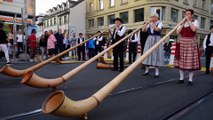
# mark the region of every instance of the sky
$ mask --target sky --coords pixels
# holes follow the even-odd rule
[[[65,2],[68,0],[36,0],[36,15],[39,15],[39,13],[47,13],[45,12],[52,8],[57,6],[57,4],[62,4],[60,3]]]

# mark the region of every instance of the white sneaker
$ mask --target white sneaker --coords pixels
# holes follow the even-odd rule
[[[34,62],[34,60],[32,59],[29,60],[30,62]]]

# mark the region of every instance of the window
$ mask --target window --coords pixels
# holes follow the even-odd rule
[[[213,25],[213,20],[210,20],[210,26]]]
[[[110,4],[109,2],[110,5],[109,6],[111,7],[115,6],[115,0],[110,0]]]
[[[144,8],[140,8],[142,9],[138,9],[134,10],[134,15],[135,19],[134,17],[135,22],[145,21],[144,20]]]
[[[124,13],[120,13],[120,17],[123,21],[124,24],[128,23],[128,12],[122,12]]]
[[[62,25],[62,20],[60,16],[59,21],[59,25]]]
[[[89,28],[93,28],[94,26],[94,19],[90,19],[89,22]]]
[[[52,18],[50,21],[50,26],[54,25],[52,23]]]
[[[104,26],[104,17],[100,17],[99,19],[98,17],[98,26]]]
[[[56,18],[54,18],[54,25],[58,24],[56,22]]]
[[[202,0],[202,9],[205,9],[205,0]]]
[[[188,0],[183,0],[184,5],[185,4],[188,4]]]
[[[64,24],[67,24],[67,15],[65,15],[64,18]]]
[[[206,19],[202,17],[201,18],[201,28],[205,29],[205,23]]]
[[[211,13],[213,16],[213,2],[212,0],[211,9]]]
[[[197,7],[197,0],[193,0],[193,6]]]
[[[115,15],[109,15],[108,18],[108,25],[110,25],[114,24]]]
[[[121,4],[127,3],[129,1],[127,0],[121,0]]]
[[[104,9],[104,5],[103,0],[99,0],[99,10],[100,10]]]
[[[90,10],[88,11],[93,12],[94,10],[94,4],[92,3],[89,4],[90,7],[89,8]]]
[[[198,20],[198,16],[196,15],[194,15],[194,19]]]
[[[171,10],[171,21],[177,23],[178,23],[178,10],[173,8]]]
[[[159,19],[161,20],[165,20],[165,7],[151,7],[151,14],[154,13],[158,13],[159,15]]]

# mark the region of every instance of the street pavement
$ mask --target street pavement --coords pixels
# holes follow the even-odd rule
[[[154,69],[151,71],[149,76],[142,76],[143,71],[140,66],[132,72],[125,81],[114,90],[97,108],[88,113],[88,118],[92,120],[162,120],[167,118],[199,98],[213,89],[213,76],[207,75],[200,71],[196,71],[194,81],[194,86],[187,86],[187,82],[188,78],[186,77],[185,84],[176,84],[177,80],[179,80],[179,74],[178,70],[173,68],[163,67],[160,70],[160,78],[154,79]],[[78,120],[81,118],[67,118],[44,114],[40,112],[30,115],[16,117],[21,113],[27,113],[36,110],[41,109],[42,104],[47,96],[53,92],[51,88],[43,89],[33,88],[20,83],[21,78],[14,78],[0,74],[0,89],[1,93],[0,100],[0,119],[3,119],[16,116],[15,120]],[[65,92],[66,96],[74,100],[79,100],[88,98],[118,75],[120,73],[112,71],[96,69],[96,61],[65,83],[57,87],[58,90],[62,90]],[[213,106],[213,95],[211,94],[198,105],[194,107],[176,119],[180,120],[212,120],[213,118],[212,110]],[[38,75],[45,78],[55,78],[63,75],[81,64],[68,64],[64,65],[53,63],[51,63],[34,72]],[[37,63],[14,63],[10,66],[17,69],[24,69],[36,64]],[[4,64],[0,62],[0,67],[4,66]]]

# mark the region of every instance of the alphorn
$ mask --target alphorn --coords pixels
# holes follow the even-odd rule
[[[46,60],[31,67],[27,68],[23,70],[18,70],[13,68],[9,65],[6,65],[0,69],[0,73],[2,73],[8,76],[15,77],[21,77],[28,73],[28,72],[37,70],[38,69],[49,63],[59,57],[60,57],[70,51],[89,41],[91,39],[98,36],[99,35],[103,33],[108,31],[108,29],[106,30],[101,33],[99,33],[95,35],[81,43],[77,44],[77,45],[70,48],[50,58]]]
[[[101,63],[97,63],[96,68],[99,69],[112,69],[114,67],[112,65]]]
[[[87,114],[90,111],[99,105],[115,88],[119,86],[131,72],[141,64],[141,62],[145,60],[154,50],[158,48],[160,44],[166,40],[181,24],[181,23],[186,20],[184,19],[176,26],[165,36],[152,47],[145,53],[140,57],[132,64],[130,66],[117,76],[111,81],[98,91],[90,97],[89,98],[77,101],[72,100],[65,96],[64,92],[62,91],[57,91],[53,93],[49,96],[47,97],[42,106],[42,112],[46,114],[51,114],[64,117],[75,117]]]
[[[81,63],[85,61],[72,61],[70,60],[62,61],[58,58],[54,60],[57,62],[55,63],[60,64],[68,64]]]
[[[62,61],[58,58],[57,58],[53,61],[52,62],[59,64],[70,64],[81,63],[85,61],[72,61],[70,60]],[[39,63],[43,62],[42,57],[41,59],[41,55],[36,55],[35,57],[38,63],[39,61]]]
[[[49,79],[43,78],[39,76],[32,72],[28,72],[21,81],[21,83],[32,87],[39,88],[54,88],[59,85],[62,84],[71,78],[86,67],[87,66],[98,59],[99,58],[108,51],[110,50],[121,43],[122,42],[128,38],[131,34],[128,35],[122,39],[118,41],[117,42],[106,49],[89,60],[83,63],[82,64],[71,71],[60,77],[53,79]],[[137,31],[141,29],[141,27],[132,32],[132,34],[133,34],[137,32]]]

